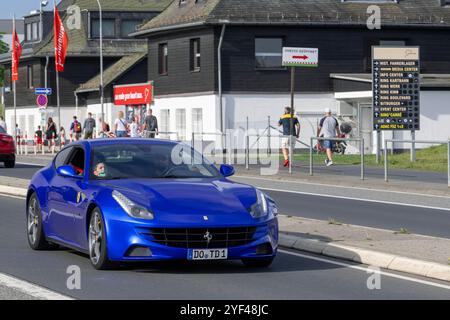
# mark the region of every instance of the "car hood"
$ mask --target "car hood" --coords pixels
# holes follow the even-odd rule
[[[248,210],[256,201],[256,195],[254,187],[237,183],[224,179],[191,179],[144,179],[120,180],[99,182],[99,184],[110,189],[119,191],[132,200],[151,209],[155,214],[155,220],[164,221],[191,222],[193,217],[205,219],[202,217],[207,215],[209,222],[228,220],[234,220],[238,218],[242,224],[242,218],[252,220]]]

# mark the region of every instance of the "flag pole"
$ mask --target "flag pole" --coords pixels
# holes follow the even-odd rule
[[[56,78],[57,96],[57,101],[58,119],[58,126],[57,131],[58,133],[61,127],[61,122],[60,105],[60,98],[59,81],[59,71],[56,70]]]
[[[14,122],[12,130],[13,130],[13,134],[15,143],[17,143],[17,132],[16,128],[17,120],[17,114],[16,110],[17,105],[16,98],[16,80],[14,80],[13,83],[13,92],[14,110]],[[13,35],[15,31],[15,13],[13,16]],[[15,47],[15,39],[13,39],[13,44]],[[11,67],[11,69],[11,74],[13,71]],[[18,71],[18,67],[17,65],[17,69]],[[18,63],[18,61],[15,62]]]

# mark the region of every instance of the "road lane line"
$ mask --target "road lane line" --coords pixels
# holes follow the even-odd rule
[[[347,263],[334,261],[329,259],[312,256],[293,252],[281,249],[278,249],[278,252],[299,257],[313,260],[326,263],[333,264],[339,266],[353,269],[366,272],[369,270],[368,267],[364,267]],[[403,280],[422,284],[436,287],[448,290],[450,290],[450,285],[447,285],[433,282],[414,278],[384,271],[380,270],[379,274],[394,278]]]
[[[265,181],[270,182],[279,182],[283,183],[284,182],[302,185],[310,185],[327,187],[334,188],[338,187],[341,189],[351,189],[368,191],[372,191],[383,193],[394,193],[410,195],[415,195],[425,197],[442,198],[446,199],[450,199],[450,196],[437,195],[417,193],[418,192],[410,192],[391,190],[386,190],[370,188],[359,187],[355,187],[342,185],[333,185],[321,183],[308,182],[289,180],[282,180],[262,178],[258,177],[250,176],[235,175],[234,177],[242,179],[252,179]]]
[[[9,288],[15,289],[21,292],[39,299],[50,300],[74,300],[74,298],[67,296],[61,294],[43,287],[34,284],[0,272],[0,284]]]
[[[400,206],[415,207],[425,209],[437,210],[446,211],[450,211],[450,208],[440,207],[429,206],[413,204],[403,203],[399,203],[388,201],[368,199],[351,197],[331,195],[327,194],[314,193],[308,192],[289,190],[271,188],[259,187],[259,189],[264,190],[279,192],[299,194],[312,196],[323,197],[333,198],[340,199],[355,201],[360,201],[364,202],[377,203],[392,205]]]

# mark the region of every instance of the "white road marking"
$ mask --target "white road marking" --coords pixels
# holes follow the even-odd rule
[[[75,300],[68,296],[63,295],[51,290],[14,277],[6,274],[0,273],[0,285],[17,290],[23,293],[34,297],[39,299],[50,300]]]
[[[22,200],[27,198],[23,196],[17,196],[8,194],[0,193],[0,196],[2,197],[6,197],[18,199]]]
[[[419,193],[409,192],[390,190],[384,190],[371,188],[344,186],[339,185],[338,187],[342,189],[351,189],[368,191],[384,193],[394,193],[410,195],[415,195],[425,197],[439,198],[450,199],[450,196],[438,195],[425,194]],[[236,175],[235,178],[250,179],[261,180],[271,182],[284,182],[297,184],[304,185],[311,185],[327,187],[337,187],[336,185],[332,185],[320,183],[308,182],[289,180],[280,180],[263,178],[257,177]]]
[[[332,260],[303,254],[293,252],[285,250],[278,249],[278,252],[282,252],[282,253],[317,261],[337,265],[343,267],[349,268],[365,272],[367,273],[368,267],[364,267],[360,266]],[[384,271],[378,272],[382,275],[407,281],[418,283],[426,285],[440,288],[450,290],[450,285],[447,285],[433,282],[414,278]]]
[[[437,210],[446,211],[450,211],[450,208],[421,205],[404,203],[400,203],[388,201],[368,199],[333,195],[316,193],[299,191],[288,190],[271,188],[259,187],[259,189],[264,190],[279,192],[292,193],[312,196],[334,198],[347,200],[377,203],[400,206],[416,207],[419,208]]]
[[[16,164],[20,164],[30,166],[46,167],[45,166],[45,165],[33,163],[21,162],[16,162]]]

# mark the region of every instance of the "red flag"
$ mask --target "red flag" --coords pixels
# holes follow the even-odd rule
[[[60,17],[57,7],[55,5],[54,12],[54,38],[55,60],[55,67],[58,72],[64,72],[64,66],[68,45],[68,37],[64,27],[64,25]]]
[[[19,38],[16,31],[15,26],[14,26],[12,42],[13,47],[12,54],[12,70],[11,68],[12,81],[16,81],[19,79],[18,70],[20,57],[22,53],[22,46],[21,46]]]

